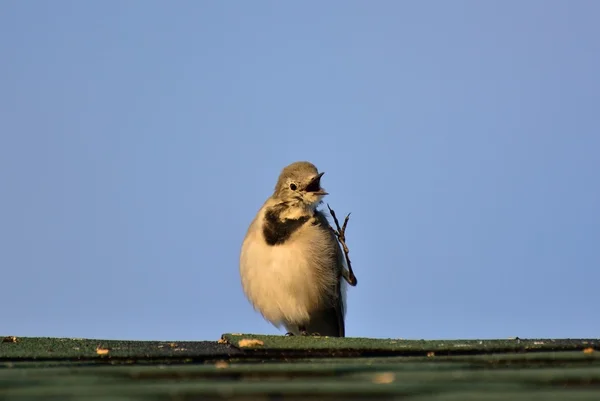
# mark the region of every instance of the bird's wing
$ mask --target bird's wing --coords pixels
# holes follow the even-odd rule
[[[337,276],[335,292],[337,296],[333,303],[329,306],[321,311],[315,319],[311,319],[311,323],[307,329],[310,332],[316,332],[322,335],[336,336],[341,337],[345,337],[345,312],[344,297],[342,293],[342,273],[345,267],[345,258],[335,235],[332,231],[329,223],[325,215],[322,211],[316,211],[315,216],[321,228],[329,233],[328,238],[336,254],[335,258],[336,262],[335,266],[332,266],[336,271]],[[313,329],[313,321],[315,326],[320,326]]]

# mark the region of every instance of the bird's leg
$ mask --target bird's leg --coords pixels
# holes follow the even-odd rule
[[[356,276],[354,275],[349,257],[349,250],[347,245],[345,241],[345,231],[350,217],[350,213],[346,216],[343,224],[341,227],[334,211],[330,207],[328,203],[327,206],[336,226],[337,230],[330,226],[330,228],[336,236],[339,242],[342,246],[346,262],[347,262],[348,271],[343,270],[342,275],[347,282],[352,286],[357,286],[357,281]]]
[[[301,336],[307,336],[308,334],[306,330],[306,327],[304,326],[299,326],[299,329]]]

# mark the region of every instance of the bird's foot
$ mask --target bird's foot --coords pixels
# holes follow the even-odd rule
[[[306,328],[302,326],[299,327],[300,335],[303,336],[321,336],[320,333],[312,332],[311,333],[307,332]]]

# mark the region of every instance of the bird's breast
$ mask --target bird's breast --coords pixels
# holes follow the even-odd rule
[[[306,215],[295,217],[297,218],[287,218],[281,219],[280,214],[275,209],[270,209],[265,212],[262,227],[262,234],[268,246],[282,245],[289,241],[294,233],[298,232],[305,224],[310,224],[311,217]]]
[[[269,227],[269,220],[265,217],[263,226],[252,230],[252,234],[248,235],[242,247],[240,269],[244,291],[251,302],[267,319],[275,323],[285,321],[290,322],[307,320],[310,313],[323,305],[331,296],[336,281],[334,253],[328,248],[326,238],[318,228],[307,221],[298,227],[288,226],[289,234],[285,240],[281,241],[282,236],[273,235],[271,243],[267,239],[274,227]],[[283,227],[277,227],[280,231]]]

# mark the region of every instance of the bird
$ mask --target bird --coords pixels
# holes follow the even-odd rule
[[[346,284],[342,277],[346,265],[343,252],[324,212],[317,208],[328,193],[321,186],[321,179],[325,172],[319,172],[315,165],[307,161],[297,161],[283,168],[277,180],[273,193],[264,203],[249,226],[241,247],[239,266],[243,291],[251,304],[264,318],[277,328],[285,328],[289,336],[318,336],[345,337]]]

